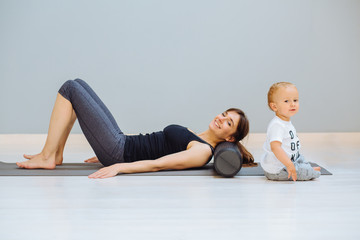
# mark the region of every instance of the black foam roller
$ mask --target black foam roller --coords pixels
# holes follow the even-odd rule
[[[226,177],[232,177],[236,175],[240,170],[242,166],[243,161],[242,156],[236,144],[234,143],[228,142],[224,142],[219,144],[218,144],[215,149],[214,156],[214,167],[216,172],[220,175]]]

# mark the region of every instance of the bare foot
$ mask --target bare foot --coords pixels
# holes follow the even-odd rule
[[[63,159],[63,158],[62,154],[56,154],[55,161],[56,165],[62,165]],[[27,154],[23,154],[23,156],[25,159],[29,159],[29,160],[35,157],[36,157],[42,153],[38,153],[40,154],[31,155]]]
[[[84,161],[84,162],[89,163],[99,163],[100,162],[96,156],[91,158],[90,158]]]
[[[37,168],[50,169],[54,169],[56,166],[55,160],[55,156],[51,156],[47,158],[41,153],[40,153],[36,155],[32,155],[32,157],[28,161],[22,162],[18,162],[16,163],[18,167],[22,168],[33,169]],[[25,159],[27,157],[30,157],[31,155],[24,155]]]
[[[319,167],[314,167],[312,168],[316,171],[320,171],[322,169]]]

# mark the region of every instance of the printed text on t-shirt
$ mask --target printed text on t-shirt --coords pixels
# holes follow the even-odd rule
[[[291,149],[293,152],[297,150],[297,152],[293,154],[292,153],[291,160],[292,161],[294,162],[299,156],[300,155],[298,149],[299,151],[300,145],[300,143],[298,139],[296,142],[291,142]],[[290,129],[289,133],[292,140],[293,139],[295,138],[294,134]]]

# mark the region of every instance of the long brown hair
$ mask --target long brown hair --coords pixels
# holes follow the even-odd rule
[[[254,161],[253,155],[244,147],[240,141],[245,138],[248,134],[249,133],[250,125],[248,120],[244,112],[241,110],[237,108],[230,108],[226,111],[229,112],[235,112],[240,115],[240,119],[238,123],[237,129],[233,136],[238,147],[242,156],[243,156],[243,164],[246,166],[255,166],[257,165]]]

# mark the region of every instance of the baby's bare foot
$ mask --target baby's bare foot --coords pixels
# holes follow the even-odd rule
[[[312,168],[316,171],[321,171],[321,168],[319,167],[314,167]]]
[[[32,155],[32,156],[28,161],[22,162],[18,162],[16,163],[18,167],[22,168],[33,169],[37,168],[50,169],[54,169],[56,166],[55,160],[55,156],[45,157],[45,155],[41,153],[40,153],[36,155]],[[24,155],[25,158],[30,157],[30,155]]]

